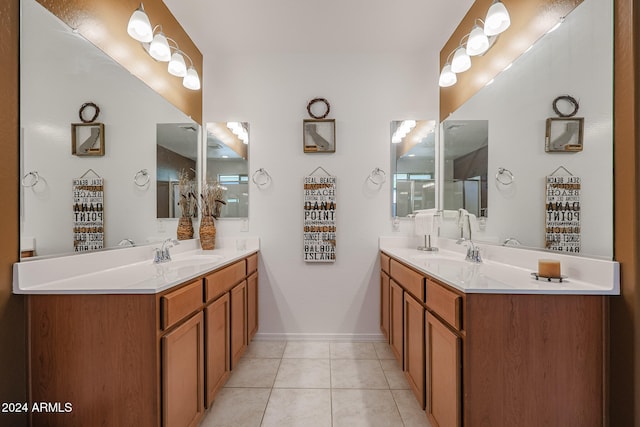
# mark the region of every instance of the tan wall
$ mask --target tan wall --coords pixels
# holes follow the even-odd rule
[[[94,44],[182,111],[198,123],[202,125],[202,90],[194,91],[182,87],[182,80],[167,73],[167,63],[156,62],[144,51],[138,42],[130,37],[126,31],[128,21],[132,13],[140,4],[139,0],[36,0]],[[162,0],[145,0],[143,6],[153,26],[161,23],[164,34],[175,40],[183,51],[191,57],[202,81],[202,54],[166,6]],[[185,58],[188,66],[189,61]]]
[[[440,88],[440,122],[446,118],[524,52],[530,46],[572,10],[584,0],[501,0],[509,11],[511,18],[511,26],[503,35],[499,36],[492,48],[482,56],[473,57],[471,69],[463,73],[457,75],[458,80],[455,85],[447,88]],[[476,0],[443,48],[440,53],[440,70],[444,67],[451,52],[458,47],[462,38],[471,31],[477,18],[484,19],[493,0]]]
[[[0,3],[0,69],[2,69],[0,115],[0,156],[2,163],[0,170],[0,200],[2,200],[2,212],[0,223],[0,234],[2,241],[0,248],[0,402],[27,402],[25,307],[25,298],[12,294],[12,264],[19,259],[19,166],[19,101],[18,97],[19,77],[19,0],[8,0]],[[25,415],[0,413],[0,425],[23,426],[28,423]]]
[[[614,180],[615,184],[614,243],[615,259],[621,263],[621,296],[612,298],[610,310],[611,341],[610,382],[610,426],[631,426],[640,424],[640,312],[640,295],[637,288],[639,235],[638,224],[638,151],[637,147],[638,133],[637,125],[638,121],[637,73],[638,67],[638,12],[633,0],[615,0],[614,93]]]

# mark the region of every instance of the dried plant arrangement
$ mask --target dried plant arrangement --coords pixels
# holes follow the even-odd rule
[[[226,205],[223,194],[225,188],[216,181],[215,182],[209,181],[204,181],[202,187],[202,191],[200,201],[200,207],[203,217],[210,216],[217,219],[220,215],[220,209],[222,204]]]
[[[190,218],[195,217],[198,200],[196,193],[195,182],[190,176],[189,172],[183,169],[178,172],[178,187],[180,199],[178,203],[181,209],[181,216]]]

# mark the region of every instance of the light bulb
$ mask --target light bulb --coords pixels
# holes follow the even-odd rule
[[[497,0],[490,6],[485,20],[484,33],[488,36],[492,36],[497,35],[505,31],[510,25],[510,16],[506,8],[502,2]]]
[[[167,39],[161,31],[155,35],[149,47],[149,53],[152,57],[158,61],[165,62],[170,61],[171,57],[171,53],[169,45]]]
[[[189,67],[185,76],[183,80],[183,86],[191,90],[199,90],[201,87],[200,80],[197,72],[193,66]]]
[[[484,32],[482,28],[477,25],[475,25],[470,34],[467,42],[466,49],[466,53],[470,56],[475,56],[480,55],[486,52],[489,48],[489,41],[487,36]]]
[[[453,57],[451,64],[451,70],[455,73],[460,73],[468,70],[471,66],[471,60],[464,47],[460,46],[456,51]]]
[[[186,76],[187,71],[185,62],[184,58],[180,52],[174,52],[168,65],[168,72],[173,75],[178,77],[182,77]]]
[[[127,28],[128,34],[133,38],[138,41],[147,43],[152,41],[153,37],[153,31],[148,17],[143,8],[142,3],[139,8],[134,11],[129,20]]]
[[[439,80],[439,87],[449,87],[455,85],[457,82],[457,77],[455,73],[451,69],[451,65],[447,63],[443,68]]]

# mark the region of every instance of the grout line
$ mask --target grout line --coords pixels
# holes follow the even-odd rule
[[[276,371],[276,375],[274,376],[273,381],[270,388],[269,389],[269,395],[267,399],[267,402],[260,421],[260,425],[262,426],[266,412],[269,406],[270,400],[274,387],[277,376],[282,362],[282,358],[279,359],[278,367]]]

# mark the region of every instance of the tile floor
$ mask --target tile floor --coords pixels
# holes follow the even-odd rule
[[[254,341],[250,345],[226,384],[201,422],[200,427],[284,427],[291,426],[312,427],[317,426],[340,427],[379,426],[383,427],[404,426],[430,426],[424,412],[420,408],[403,374],[386,343],[288,341],[290,342]]]

